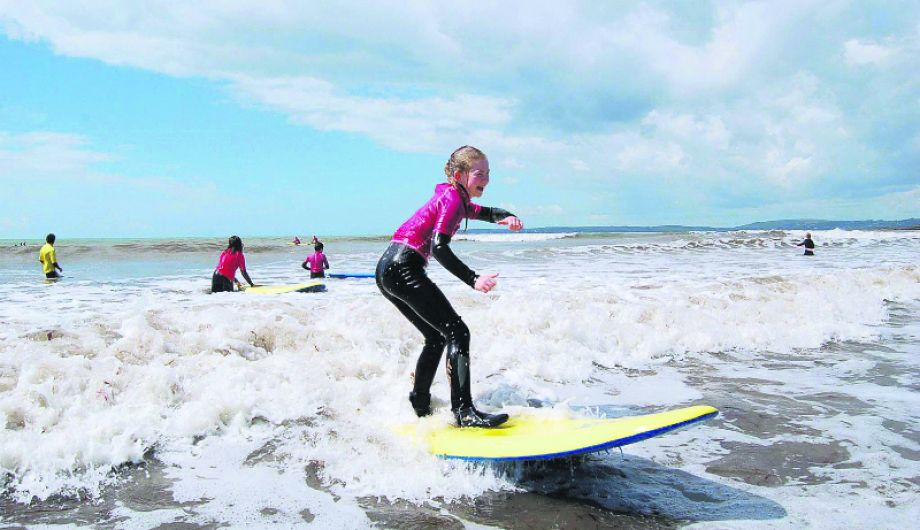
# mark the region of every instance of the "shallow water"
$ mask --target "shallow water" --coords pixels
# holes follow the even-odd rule
[[[392,425],[415,420],[405,398],[421,341],[416,331],[380,296],[371,280],[329,280],[327,293],[279,295],[205,294],[220,245],[208,240],[58,242],[58,255],[67,277],[46,285],[37,273],[37,247],[0,249],[0,384],[0,467],[3,471],[2,523],[36,528],[63,523],[107,528],[300,526],[309,522],[327,527],[584,528],[905,528],[920,515],[920,393],[920,232],[814,232],[818,256],[806,259],[794,245],[803,234],[778,231],[676,234],[472,234],[459,237],[455,249],[475,270],[500,272],[499,288],[486,296],[472,291],[432,263],[431,272],[472,330],[473,391],[480,405],[519,414],[624,415],[706,402],[722,412],[709,423],[627,447],[620,452],[547,463],[485,466],[438,460],[392,433]],[[300,283],[305,249],[278,239],[245,239],[250,273],[258,283]],[[337,272],[369,272],[386,244],[385,239],[327,240],[326,251]],[[447,383],[440,376],[432,389],[441,412],[427,422],[446,422]]]

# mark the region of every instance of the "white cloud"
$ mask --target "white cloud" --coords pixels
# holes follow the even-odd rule
[[[789,187],[796,183],[795,178],[808,175],[810,171],[812,162],[810,157],[793,156],[787,159],[784,154],[772,150],[767,156],[769,167],[768,174],[773,181],[782,186]]]
[[[920,185],[907,189],[887,192],[878,195],[854,198],[850,197],[842,198],[809,198],[807,206],[810,216],[827,219],[883,219],[894,220],[920,217]],[[739,210],[740,219],[776,219],[791,216],[789,204],[777,203],[766,206]]]
[[[83,184],[128,187],[173,197],[187,197],[210,196],[218,192],[216,187],[209,183],[198,184],[183,182],[169,177],[130,177],[100,170],[99,164],[120,159],[116,155],[91,149],[91,141],[84,136],[74,134],[43,131],[39,132],[13,133],[0,131],[0,182],[15,184],[28,183],[36,188],[68,182],[77,182]]]
[[[854,39],[846,42],[844,46],[844,55],[847,63],[851,65],[860,66],[871,64],[883,64],[887,62],[895,56],[897,52],[896,48],[891,47],[869,42],[864,42]]]
[[[561,174],[571,174],[573,169],[588,169],[595,178],[613,183],[649,177],[722,188],[738,184],[748,187],[759,185],[784,193],[793,187],[826,177],[835,166],[853,160],[871,160],[870,154],[854,143],[847,120],[828,88],[812,75],[803,73],[753,92],[741,98],[681,109],[655,108],[639,120],[637,125],[625,124],[611,133],[572,135],[550,149],[535,150],[540,165],[554,168]]]
[[[696,116],[692,114],[661,111],[654,109],[641,120],[643,125],[653,127],[683,141],[694,140],[702,140],[714,148],[724,149],[731,142],[731,133],[726,127],[721,117],[717,115],[703,116]]]
[[[649,140],[637,135],[626,134],[617,136],[615,141],[621,144],[615,148],[614,167],[619,170],[629,172],[668,172],[677,169],[686,159],[685,152],[679,144],[673,142]]]
[[[298,1],[195,3],[90,1],[71,4],[37,0],[28,3],[0,0],[6,32],[14,37],[46,40],[60,54],[94,58],[113,64],[135,66],[172,75],[208,77],[228,83],[234,93],[289,115],[292,120],[320,129],[361,133],[395,149],[438,151],[474,136],[516,145],[517,154],[535,142],[528,136],[504,138],[513,118],[539,109],[521,108],[516,97],[497,97],[488,87],[494,78],[509,89],[563,91],[574,78],[582,86],[606,93],[611,85],[630,87],[681,92],[730,88],[746,78],[775,47],[792,23],[817,5],[809,0],[774,3],[715,4],[713,26],[698,43],[679,38],[673,29],[681,17],[668,5],[639,4],[630,9],[613,9],[598,3],[537,4],[513,1],[497,4],[366,3],[344,1],[322,10]],[[678,145],[664,144],[664,154],[652,156],[653,145],[622,147],[619,169],[639,167],[649,160],[650,167],[673,167],[684,160]],[[725,144],[725,131],[715,116],[711,122],[687,124],[702,129],[712,143]],[[545,71],[538,84],[529,83],[522,71]],[[402,91],[417,92],[421,86],[423,95],[384,95]],[[644,144],[638,138],[628,144]]]
[[[840,80],[825,71],[840,60],[840,47],[825,52],[819,42],[842,43],[845,62],[854,66],[904,61],[915,66],[918,36],[854,39],[849,29],[836,26],[851,19],[847,6],[809,0],[715,3],[687,8],[713,15],[686,36],[679,4],[650,2],[615,7],[606,2],[400,3],[340,2],[318,10],[312,3],[291,1],[187,3],[160,0],[140,2],[101,0],[74,3],[0,0],[0,27],[13,38],[47,42],[58,54],[91,58],[177,76],[196,76],[218,81],[243,102],[271,109],[311,128],[355,133],[397,150],[445,153],[466,142],[483,147],[496,165],[529,179],[535,172],[552,186],[570,186],[576,179],[609,185],[628,181],[681,182],[705,192],[719,187],[764,186],[766,196],[853,170],[860,163],[870,168],[887,157],[874,151],[870,135],[857,124],[885,104],[872,99],[879,87],[890,87],[893,94],[916,94],[916,68],[904,68],[900,79]],[[83,145],[57,143],[50,161],[75,167],[109,160]],[[555,121],[557,105],[576,114],[570,121]],[[11,160],[0,142],[0,165]],[[570,130],[570,123],[585,124],[582,129]]]
[[[306,124],[320,130],[338,130],[366,135],[387,146],[406,151],[427,151],[442,146],[445,138],[460,137],[467,131],[485,127],[500,127],[510,122],[510,108],[514,105],[514,101],[481,96],[461,95],[453,97],[433,97],[408,100],[393,98],[375,98],[352,96],[340,93],[331,83],[318,79],[302,77],[272,78],[254,78],[237,76],[234,80],[235,90],[242,96],[288,114],[293,121]]]
[[[15,134],[0,132],[0,179],[4,178],[8,179],[17,174],[24,175],[28,178],[48,174],[60,175],[78,172],[95,163],[116,160],[113,155],[88,149],[88,139],[78,135],[49,132],[34,132]]]

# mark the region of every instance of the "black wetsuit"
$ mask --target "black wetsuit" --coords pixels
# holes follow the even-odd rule
[[[804,255],[809,256],[813,256],[814,254],[813,249],[814,251],[815,245],[811,238],[807,238],[803,241],[795,246],[804,246],[805,250]]]
[[[379,261],[376,270],[376,282],[381,292],[424,336],[425,342],[417,362],[414,385],[410,399],[419,417],[429,413],[430,388],[443,351],[447,347],[447,372],[451,389],[451,407],[454,412],[473,408],[470,386],[469,354],[470,332],[443,293],[426,274],[426,260],[412,248],[401,243],[392,242]],[[451,236],[435,232],[432,244],[432,255],[449,271],[472,288],[478,276],[455,255],[449,246]],[[482,207],[477,219],[494,223],[513,214],[499,208]]]
[[[222,274],[216,271],[214,271],[212,278],[212,286],[211,291],[212,293],[225,292],[233,292],[233,282],[228,278]]]

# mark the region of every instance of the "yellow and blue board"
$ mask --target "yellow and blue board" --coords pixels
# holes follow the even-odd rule
[[[333,278],[341,279],[356,278],[374,278],[376,274],[372,273],[327,273],[328,277]]]
[[[314,281],[301,284],[266,286],[261,286],[249,287],[245,289],[245,293],[258,294],[280,294],[296,292],[320,292],[326,290],[324,283],[319,281]]]
[[[608,419],[576,418],[552,418],[536,416],[516,416],[498,428],[460,428],[453,426],[445,426],[426,431],[418,424],[404,426],[399,432],[425,444],[430,452],[444,458],[477,461],[513,461],[550,459],[584,454],[619,447],[638,442],[705,421],[718,415],[718,410],[710,406],[700,405],[658,413]]]

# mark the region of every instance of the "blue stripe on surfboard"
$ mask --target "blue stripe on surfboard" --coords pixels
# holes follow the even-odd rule
[[[346,278],[374,278],[376,274],[370,273],[329,273],[327,276],[331,278],[337,278],[341,279]]]
[[[570,451],[537,455],[509,457],[493,457],[459,456],[440,454],[439,457],[447,459],[470,461],[491,461],[498,462],[534,460],[543,460],[589,453],[639,442],[669,432],[716,417],[719,411],[716,411],[682,422],[631,436],[592,446],[588,446]]]

